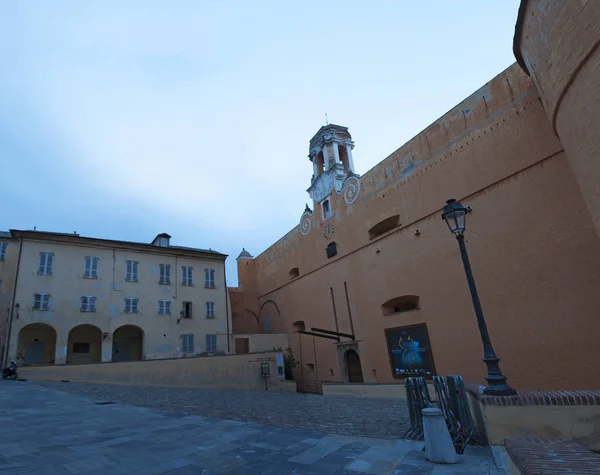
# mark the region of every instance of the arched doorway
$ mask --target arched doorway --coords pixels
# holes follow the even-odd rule
[[[102,331],[96,326],[88,324],[82,324],[71,329],[68,337],[67,360],[67,364],[84,363],[94,363],[101,362],[102,342]]]
[[[351,349],[346,352],[345,357],[346,367],[348,382],[353,383],[363,383],[363,378],[361,365],[360,358],[356,351]]]
[[[42,323],[34,323],[25,326],[19,332],[17,352],[17,362],[21,364],[50,364],[54,363],[56,348],[56,343],[57,335],[55,330],[52,326]]]
[[[144,335],[143,331],[140,327],[133,325],[125,325],[118,328],[113,334],[113,348],[112,361],[139,361],[143,359],[143,341]]]

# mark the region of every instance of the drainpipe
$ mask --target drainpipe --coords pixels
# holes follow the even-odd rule
[[[15,279],[13,287],[13,292],[11,300],[10,312],[9,319],[7,335],[6,344],[5,355],[3,355],[3,365],[7,362],[9,353],[10,345],[10,341],[12,326],[14,312],[14,308],[19,275],[20,263],[22,253],[23,241],[23,236],[21,235],[20,239],[20,243],[18,257],[17,265],[15,275]]]
[[[228,303],[229,299],[228,294],[228,290],[226,280],[226,268],[225,261],[223,261],[224,269],[224,277],[225,299],[226,316],[227,332],[227,340],[228,354],[231,350],[230,349],[230,333],[229,314],[229,310]]]

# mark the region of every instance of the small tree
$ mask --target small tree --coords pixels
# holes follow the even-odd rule
[[[284,354],[284,366],[285,378],[288,380],[293,380],[293,369],[297,366],[297,362],[291,349],[292,348],[287,348]]]

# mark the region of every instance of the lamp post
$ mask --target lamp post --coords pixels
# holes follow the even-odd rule
[[[482,393],[489,395],[493,395],[504,396],[515,395],[516,391],[507,384],[507,379],[502,373],[499,366],[499,360],[493,348],[489,335],[485,319],[477,291],[464,240],[464,235],[466,224],[466,215],[469,210],[454,199],[448,199],[443,210],[442,217],[448,226],[451,232],[455,235],[458,242],[475,312],[484,350],[484,356],[483,360],[487,366],[487,373],[486,380],[488,384]]]

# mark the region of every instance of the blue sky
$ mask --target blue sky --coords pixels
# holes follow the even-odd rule
[[[227,268],[229,284],[237,285],[235,258],[243,246],[256,256],[297,224],[307,201],[312,167],[308,159],[308,141],[329,116],[329,122],[348,126],[356,144],[353,154],[357,173],[364,173],[468,95],[513,63],[512,41],[519,0],[404,1],[339,1],[317,2],[149,0],[62,1],[45,2],[0,0],[0,165],[2,172],[0,230],[15,228],[79,233],[86,236],[149,242],[159,232],[169,232],[173,244],[215,249],[230,255]]]

